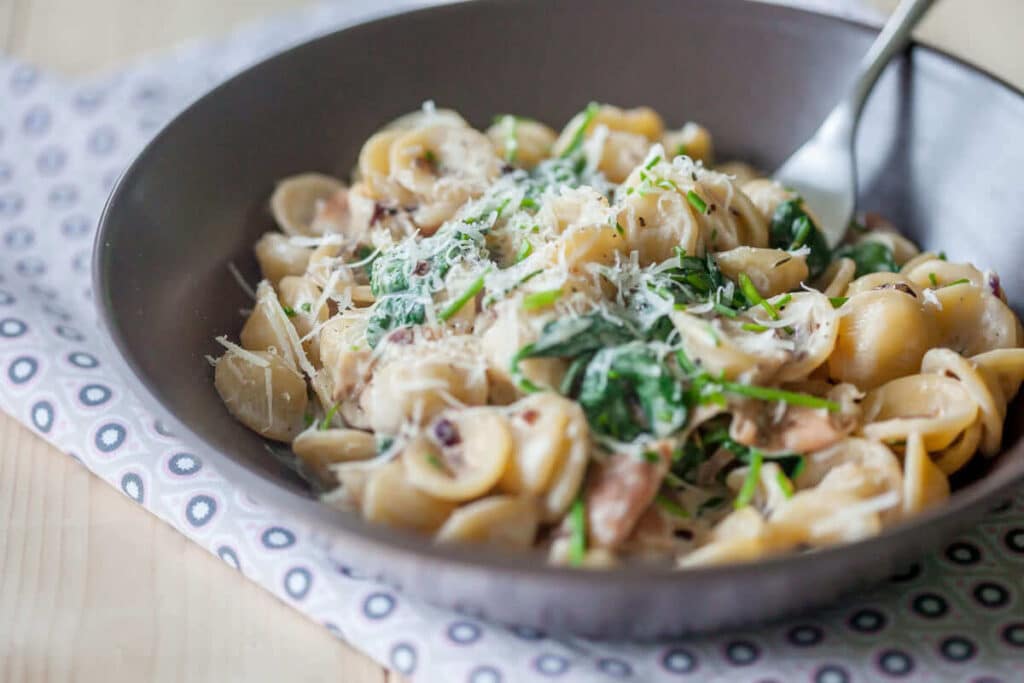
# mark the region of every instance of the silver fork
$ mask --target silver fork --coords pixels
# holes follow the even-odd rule
[[[902,0],[860,63],[858,74],[848,94],[830,113],[811,139],[799,148],[773,175],[779,182],[799,193],[821,222],[819,226],[830,246],[834,246],[841,241],[854,214],[857,189],[856,163],[854,153],[855,135],[864,104],[878,78],[890,60],[907,46],[913,29],[935,0]]]

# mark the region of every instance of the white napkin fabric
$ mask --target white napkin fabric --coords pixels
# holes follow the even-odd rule
[[[165,431],[112,372],[98,335],[89,284],[92,240],[101,206],[122,168],[172,115],[212,85],[283,46],[381,12],[411,5],[393,2],[327,4],[253,25],[216,42],[196,42],[112,74],[70,82],[10,59],[0,58],[0,408],[248,577],[377,660],[420,681],[491,683],[530,681],[805,681],[838,683],[877,680],[1024,681],[1024,492],[998,508],[969,534],[875,590],[807,617],[752,630],[661,644],[602,643],[549,637],[529,629],[498,626],[419,603],[328,559],[324,548],[303,524],[250,498]],[[865,13],[845,0],[807,0],[803,5],[860,17]]]

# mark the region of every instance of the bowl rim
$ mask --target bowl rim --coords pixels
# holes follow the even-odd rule
[[[314,529],[328,530],[347,549],[371,551],[378,560],[411,561],[467,571],[487,571],[500,578],[554,582],[608,589],[622,586],[624,582],[648,584],[653,589],[680,581],[703,582],[738,581],[768,572],[788,574],[808,562],[838,560],[851,553],[893,554],[885,548],[911,538],[934,523],[959,516],[974,521],[971,511],[996,503],[1024,480],[1024,436],[1000,453],[1015,460],[982,477],[944,503],[862,540],[825,547],[806,553],[790,553],[764,557],[754,561],[680,569],[672,566],[631,564],[593,571],[547,564],[539,552],[512,552],[489,548],[439,544],[427,536],[372,523],[295,492],[238,463],[209,444],[163,404],[159,389],[141,371],[121,330],[108,297],[106,273],[111,257],[109,232],[132,179],[144,171],[152,152],[195,110],[244,79],[250,78],[269,62],[284,59],[319,42],[337,40],[340,34],[400,22],[429,13],[458,12],[461,7],[511,5],[514,0],[458,0],[405,11],[371,13],[356,23],[319,34],[271,54],[235,74],[184,106],[145,144],[117,180],[102,210],[93,246],[92,263],[93,300],[98,317],[100,342],[118,374],[150,414],[172,425],[172,433],[211,462],[227,480],[255,498],[276,507]],[[876,34],[878,25],[802,8],[743,0],[721,0],[715,5],[731,5],[725,12],[752,11],[779,16],[786,22],[806,21],[845,26],[847,30]],[[908,51],[923,53],[985,80],[1024,101],[1024,92],[1001,77],[938,48],[912,41]]]

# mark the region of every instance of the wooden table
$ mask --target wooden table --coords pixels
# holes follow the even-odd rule
[[[335,681],[371,683],[400,680],[250,582],[121,495],[8,417],[0,413],[0,681],[80,680],[185,681],[212,680]],[[0,50],[63,73],[76,74],[117,65],[137,55],[195,36],[215,35],[247,19],[303,3],[299,0],[0,0]],[[923,37],[983,65],[1018,85],[1024,85],[1024,53],[1017,28],[1024,24],[1024,0],[943,0],[922,27]],[[873,0],[882,8],[891,9],[897,0]]]

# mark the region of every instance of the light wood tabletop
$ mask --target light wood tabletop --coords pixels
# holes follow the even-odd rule
[[[347,683],[380,683],[401,680],[235,572],[4,415],[0,413],[0,681],[118,680],[191,681],[207,680],[340,681]],[[303,4],[302,0],[174,0],[0,0],[0,50],[64,74],[81,74],[118,65],[135,56],[199,36],[214,36],[248,19]],[[1024,52],[1017,27],[1024,25],[1023,0],[946,0],[938,5],[921,30],[923,37],[1024,86]],[[890,10],[898,0],[872,0],[879,7]]]

